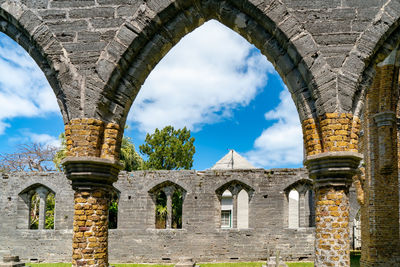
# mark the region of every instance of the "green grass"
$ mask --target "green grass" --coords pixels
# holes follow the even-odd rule
[[[314,263],[312,262],[293,262],[291,263],[285,263],[290,267],[313,267],[314,265]]]
[[[200,263],[199,265],[202,267],[261,267],[264,262],[240,262],[236,263]],[[121,267],[171,267],[175,265],[144,264],[112,264],[111,262],[110,266]],[[36,267],[71,267],[71,263],[28,263],[27,266]],[[314,266],[313,262],[289,262],[286,264],[290,267],[312,267]],[[360,267],[360,257],[359,253],[351,253],[351,267]]]
[[[37,267],[71,267],[71,264],[69,263],[27,263],[26,266]],[[151,264],[116,264],[110,263],[110,266],[121,267],[164,267],[175,266],[173,265],[169,265]]]
[[[37,267],[70,267],[73,265],[70,263],[27,263],[26,266]]]
[[[147,267],[160,267],[175,266],[173,265],[167,265],[151,264],[110,264],[110,266],[121,267],[142,267],[146,266]]]
[[[264,262],[243,262],[239,263],[200,263],[199,265],[202,267],[261,267]]]

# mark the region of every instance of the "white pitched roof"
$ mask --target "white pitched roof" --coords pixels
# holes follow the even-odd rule
[[[232,149],[222,158],[212,167],[211,166],[211,170],[215,170],[234,169],[255,169],[255,167],[249,163],[246,159],[241,156],[235,151]]]

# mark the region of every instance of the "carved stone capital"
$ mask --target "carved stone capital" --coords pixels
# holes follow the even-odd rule
[[[122,168],[122,165],[117,161],[108,160],[95,157],[67,157],[61,162],[64,167],[67,178],[72,181],[72,186],[74,190],[79,189],[91,189],[97,187],[105,188],[106,187],[110,187],[112,190],[112,184],[117,181],[119,172]]]
[[[397,123],[396,113],[392,111],[384,111],[386,112],[381,112],[373,115],[374,120],[378,127],[385,126],[391,126]]]
[[[304,163],[307,167],[309,171],[310,178],[314,180],[315,187],[334,186],[342,186],[349,187],[352,182],[352,177],[357,173],[360,161],[362,160],[362,154],[354,152],[327,152],[316,155],[308,156]]]

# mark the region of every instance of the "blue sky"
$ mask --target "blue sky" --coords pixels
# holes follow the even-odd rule
[[[294,104],[285,86],[271,64],[257,49],[236,33],[215,21],[210,21],[186,36],[165,56],[147,78],[132,107],[127,120],[129,127],[125,134],[131,137],[137,147],[142,144],[147,132],[153,132],[156,127],[161,128],[167,125],[172,125],[176,128],[187,126],[195,138],[196,151],[193,168],[199,170],[208,169],[231,149],[234,149],[256,166],[265,168],[288,167],[298,167],[302,165],[303,156],[301,128]],[[38,142],[54,145],[58,144],[57,136],[63,131],[63,124],[54,95],[43,74],[27,53],[12,40],[1,33],[0,38],[0,153],[12,152],[18,144],[25,142]]]

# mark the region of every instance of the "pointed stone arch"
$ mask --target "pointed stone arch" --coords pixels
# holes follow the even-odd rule
[[[46,24],[42,19],[24,5],[18,2],[4,2],[0,7],[0,31],[10,37],[28,52],[43,72],[51,87],[55,95],[63,117],[64,123],[68,123],[71,118],[75,116],[73,108],[77,104],[73,104],[76,100],[67,89],[71,87],[67,85],[73,81],[72,76],[75,80],[76,75],[71,72],[72,68],[61,44]]]
[[[285,5],[278,1],[274,1],[256,6],[249,1],[193,1],[176,1],[172,4],[164,5],[155,11],[143,3],[130,21],[126,21],[120,28],[115,37],[108,45],[102,53],[96,68],[99,78],[99,82],[104,85],[102,99],[94,111],[112,123],[124,124],[131,106],[141,86],[153,68],[170,49],[184,36],[210,19],[215,19],[238,33],[247,40],[261,50],[274,65],[288,87],[296,104],[301,120],[312,118],[329,106],[336,106],[335,99],[325,98],[315,88],[325,85],[331,87],[334,76],[312,37],[286,9]],[[319,98],[321,110],[317,111],[315,99]]]

